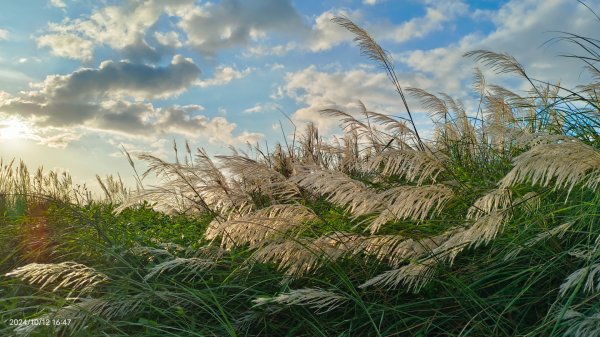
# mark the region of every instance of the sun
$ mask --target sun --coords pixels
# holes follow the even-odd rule
[[[9,119],[7,120],[0,120],[0,139],[7,140],[11,140],[27,138],[31,131],[30,127],[24,122],[20,120],[16,119]]]

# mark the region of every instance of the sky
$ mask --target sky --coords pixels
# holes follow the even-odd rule
[[[513,54],[532,77],[569,86],[580,84],[584,76],[581,63],[559,55],[581,52],[565,42],[547,43],[564,31],[597,38],[600,22],[590,10],[575,0],[475,0],[330,0],[322,1],[278,0],[99,0],[1,0],[0,23],[0,156],[5,162],[17,157],[30,166],[69,171],[76,181],[93,185],[95,175],[119,174],[131,182],[132,172],[120,149],[124,148],[133,153],[147,152],[172,160],[172,143],[188,141],[193,148],[201,147],[213,154],[227,154],[230,146],[243,147],[247,144],[276,144],[294,130],[286,115],[299,127],[313,121],[325,136],[335,133],[337,121],[322,116],[318,110],[333,107],[356,113],[359,99],[371,110],[402,117],[404,113],[400,99],[379,67],[361,55],[348,32],[331,22],[332,17],[345,16],[364,28],[391,54],[402,87],[418,87],[434,93],[443,92],[471,106],[474,60],[461,56],[468,51],[482,49]],[[418,127],[426,134],[432,123],[416,102],[410,101]],[[523,84],[485,70],[488,79],[524,90]],[[600,0],[587,0],[586,5],[600,14]]]

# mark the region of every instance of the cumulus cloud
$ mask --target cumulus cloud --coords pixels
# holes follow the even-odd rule
[[[77,60],[88,61],[92,58],[94,48],[93,43],[74,34],[68,33],[64,33],[62,34],[51,34],[43,35],[37,38],[37,43],[38,47],[49,47],[53,55]]]
[[[234,80],[243,78],[247,76],[252,72],[252,68],[247,68],[243,70],[238,70],[231,66],[220,65],[216,69],[213,77],[203,80],[199,80],[195,82],[195,86],[196,85],[203,88],[206,87],[224,85]]]
[[[415,50],[396,54],[394,58],[409,68],[406,74],[398,74],[403,87],[418,87],[434,92],[445,92],[458,99],[466,99],[467,106],[472,93],[470,87],[474,62],[461,56],[466,52],[477,49],[486,49],[502,52],[509,51],[523,64],[530,75],[536,78],[553,81],[561,80],[561,84],[568,87],[581,83],[581,61],[556,57],[567,48],[572,54],[573,46],[557,44],[536,48],[531,46],[540,46],[552,36],[544,32],[560,30],[576,33],[583,36],[594,36],[597,26],[597,19],[583,6],[574,6],[569,0],[553,0],[542,2],[533,0],[519,1],[513,0],[505,4],[491,16],[496,29],[487,35],[469,34],[449,46],[426,50]],[[359,68],[347,71],[335,70],[321,70],[313,65],[302,70],[287,74],[285,84],[275,89],[272,98],[279,99],[286,96],[294,99],[301,106],[293,115],[294,120],[301,122],[310,121],[327,130],[336,123],[322,117],[318,111],[326,107],[334,107],[349,111],[356,111],[356,100],[361,99],[370,109],[402,116],[404,110],[396,94],[391,89],[385,74]],[[443,15],[429,10],[425,13],[440,24],[447,21],[447,15],[464,15],[464,4],[428,1],[429,8],[447,8]],[[417,21],[408,21],[385,39],[403,41]],[[428,121],[417,102],[409,99],[409,104],[417,116],[417,123],[426,125]],[[434,25],[422,28],[425,32],[438,27]],[[577,18],[577,20],[560,20],[564,16]],[[492,77],[492,81],[502,81],[502,77]],[[454,10],[443,6],[455,6]]]
[[[9,31],[5,29],[0,29],[0,41],[7,40],[8,40],[9,36]]]
[[[95,69],[84,68],[67,75],[49,75],[44,82],[32,85],[32,90],[22,93],[18,96],[4,99],[0,103],[0,109],[5,112],[14,113],[29,117],[35,117],[42,123],[49,126],[62,126],[82,124],[100,115],[108,115],[113,107],[100,103],[124,97],[129,97],[139,100],[146,98],[159,98],[171,96],[184,91],[198,76],[201,72],[192,61],[176,55],[169,66],[163,67],[156,67],[134,64],[125,61],[117,62],[108,61],[101,64],[99,68]],[[119,110],[127,111],[132,108],[137,116],[144,106],[138,103],[136,107],[132,106],[121,106]]]
[[[249,42],[265,36],[267,32],[275,32],[291,34],[304,27],[302,19],[293,7],[290,0],[258,0],[252,1],[230,0],[224,0],[216,4],[207,3],[197,7],[182,16],[179,26],[187,35],[189,44],[206,55],[213,55],[220,49],[245,46]]]
[[[125,137],[150,140],[175,134],[195,139],[204,139],[216,144],[239,144],[251,139],[260,139],[262,134],[244,132],[237,134],[237,125],[229,121],[224,116],[211,117],[201,114],[205,107],[194,105],[157,107],[146,99],[162,98],[171,96],[183,91],[195,81],[200,72],[191,60],[176,55],[168,66],[162,67],[134,64],[125,61],[117,62],[108,61],[102,63],[97,69],[81,69],[70,74],[48,76],[45,81],[31,85],[31,90],[14,95],[0,91],[0,112],[12,116],[18,116],[28,121],[39,131],[36,140],[41,144],[52,147],[62,147],[80,138],[80,132],[104,132]]]
[[[172,48],[179,48],[183,45],[181,41],[178,33],[174,31],[169,31],[171,32],[156,32],[155,31],[154,36],[158,42],[159,43],[164,46],[166,46]]]
[[[50,5],[54,7],[63,9],[67,7],[64,1],[62,0],[51,0],[50,3]]]
[[[302,34],[302,41],[271,46],[265,45],[258,45],[249,47],[245,55],[256,56],[273,55],[282,56],[294,50],[299,50],[313,52],[319,52],[329,50],[341,44],[351,42],[354,36],[345,29],[330,21],[335,17],[346,17],[356,23],[364,26],[377,40],[401,43],[414,39],[424,37],[433,32],[443,29],[444,25],[467,13],[469,7],[462,1],[440,0],[423,0],[422,2],[425,7],[425,15],[413,18],[400,24],[394,24],[387,22],[364,22],[362,10],[332,9],[323,12],[314,18],[314,22],[309,29],[298,29]],[[368,0],[364,4],[373,5],[382,1]]]
[[[314,66],[310,66],[302,70],[287,74],[285,79],[286,83],[280,90],[303,106],[293,114],[292,118],[300,123],[307,122],[314,122],[322,131],[327,131],[337,124],[336,120],[324,118],[319,111],[325,108],[333,107],[352,112],[357,110],[357,101],[361,100],[370,110],[399,115],[404,113],[401,100],[391,86],[385,73],[369,71],[361,68],[348,71],[337,70],[332,72],[321,71]],[[403,86],[420,86],[428,84],[425,79],[407,74],[399,74]]]
[[[297,29],[299,33],[300,40],[276,45],[268,45],[262,44],[250,46],[244,53],[245,56],[270,56],[268,55],[282,56],[287,54],[292,51],[297,50],[313,52],[318,52],[328,50],[342,43],[352,41],[353,37],[347,30],[332,22],[331,19],[337,16],[347,17],[358,22],[362,16],[360,10],[350,11],[343,9],[332,9],[322,13],[315,18],[312,26],[298,27]]]
[[[435,31],[440,30],[444,27],[443,24],[452,20],[468,12],[468,6],[462,1],[436,0],[426,0],[425,16],[415,17],[399,25],[384,24],[380,25],[374,25],[372,28],[373,32],[378,38],[393,41],[397,43],[401,43],[416,38],[421,38]]]
[[[345,42],[351,41],[353,37],[347,30],[331,21],[334,17],[346,17],[354,21],[358,21],[361,17],[360,11],[349,12],[345,10],[331,10],[323,13],[316,17],[312,30],[307,41],[306,49],[315,52],[331,49],[333,47]]]
[[[107,45],[114,49],[123,51],[125,55],[134,59],[145,59],[156,61],[161,57],[157,51],[146,42],[145,38],[147,30],[155,24],[162,15],[176,15],[185,11],[193,6],[195,0],[150,0],[148,1],[129,1],[120,6],[115,5],[103,7],[93,11],[89,16],[78,18],[68,18],[59,23],[50,23],[47,30],[50,34],[44,34],[41,38],[45,37],[43,46],[49,46],[55,55],[74,58],[74,53],[67,53],[64,42],[67,38],[81,46],[90,47],[86,49],[87,53],[92,53],[95,45]]]
[[[478,49],[484,49],[499,52],[509,52],[523,65],[530,76],[549,81],[561,81],[562,85],[572,86],[581,82],[581,62],[571,59],[559,58],[558,55],[567,51],[577,53],[577,49],[570,45],[558,43],[542,46],[548,39],[557,35],[547,33],[553,31],[562,31],[571,32],[584,36],[594,36],[597,31],[597,20],[584,6],[575,4],[568,0],[557,0],[541,1],[530,0],[518,1],[514,0],[506,3],[489,18],[496,27],[489,35],[469,34],[457,42],[448,46],[427,50],[414,50],[396,55],[396,59],[420,74],[429,78],[432,85],[424,89],[435,91],[444,91],[457,96],[465,96],[468,92],[468,84],[471,80],[472,68],[477,65],[471,60],[461,56],[466,52]],[[578,18],[573,20],[564,20],[565,17]],[[495,76],[489,80],[501,80]]]

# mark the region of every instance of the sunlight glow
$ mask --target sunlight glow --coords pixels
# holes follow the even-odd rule
[[[31,129],[29,125],[23,121],[18,119],[10,119],[8,120],[0,121],[0,140],[12,140],[28,138],[31,134]]]

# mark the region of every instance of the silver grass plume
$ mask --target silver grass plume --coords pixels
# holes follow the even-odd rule
[[[467,219],[472,220],[477,220],[482,217],[496,210],[505,209],[509,208],[512,204],[512,192],[507,188],[501,188],[492,190],[482,197],[476,200],[473,204],[468,210],[467,215]]]
[[[529,79],[522,65],[512,56],[508,54],[504,53],[498,53],[490,51],[484,50],[476,50],[465,53],[463,56],[466,57],[473,57],[476,61],[480,61],[491,69],[498,73],[515,73],[527,79]]]
[[[564,135],[556,134],[550,134],[543,132],[536,132],[532,133],[523,133],[515,139],[516,143],[523,147],[528,148],[534,147],[538,145],[545,144],[558,144],[566,142],[572,142],[577,141],[575,138]]]
[[[528,182],[534,185],[548,186],[552,185],[556,188],[568,188],[569,193],[575,185],[580,184],[595,190],[600,183],[600,152],[590,146],[577,141],[572,141],[556,144],[540,144],[513,159],[514,167],[500,182],[500,187],[510,187],[520,183]]]
[[[412,262],[399,268],[387,271],[368,280],[358,287],[363,288],[374,286],[378,286],[388,288],[396,288],[401,284],[409,289],[409,291],[416,293],[426,284],[431,280],[435,272],[436,262],[431,258],[426,258],[421,260]]]
[[[583,282],[583,292],[596,292],[600,291],[600,263],[595,263],[578,269],[569,275],[563,282],[560,287],[559,296],[563,297],[571,290],[578,287],[579,283]]]
[[[449,118],[449,111],[448,107],[444,101],[436,96],[422,89],[409,87],[406,90],[410,95],[418,99],[421,104],[425,109],[431,116],[440,117],[446,122]]]
[[[296,289],[283,293],[281,293],[273,297],[263,297],[253,300],[254,307],[275,304],[287,306],[297,305],[302,306],[306,306],[321,314],[331,311],[335,309],[349,300],[348,298],[335,292],[318,288],[305,288],[301,289]]]
[[[428,255],[444,241],[448,237],[445,234],[432,237],[418,238],[408,238],[398,235],[374,235],[362,236],[354,234],[348,234],[344,236],[338,236],[338,242],[335,246],[345,251],[345,254],[352,256],[362,254],[373,257],[378,260],[397,268],[404,264],[407,260],[416,259]]]
[[[569,327],[564,331],[564,336],[583,337],[600,337],[600,313],[597,312],[591,315],[587,315],[583,313],[579,312],[575,310],[568,310],[563,317],[565,324]]]
[[[282,205],[273,205],[243,216],[226,221],[214,221],[210,223],[205,233],[205,239],[212,240],[221,237],[221,246],[226,249],[230,249],[237,246],[248,245],[256,247],[263,245],[276,238],[281,237],[291,230],[298,227],[307,222],[319,220],[313,211],[303,205],[295,204],[286,204]]]
[[[436,181],[439,174],[445,171],[444,162],[444,157],[440,155],[434,155],[427,151],[401,150],[389,149],[384,151],[366,163],[366,169],[373,171],[379,171],[385,176],[397,175],[417,184],[421,185],[426,181]]]
[[[408,115],[408,119],[411,124],[414,134],[418,144],[419,148],[424,149],[425,147],[419,135],[411,112],[404,93],[397,77],[394,67],[394,63],[389,53],[382,48],[366,31],[347,18],[343,17],[336,17],[331,20],[346,29],[354,35],[354,40],[358,45],[362,54],[376,62],[385,70],[388,77],[391,81],[402,100]]]
[[[487,214],[480,217],[471,224],[464,227],[450,229],[447,234],[447,239],[440,244],[437,248],[433,249],[432,256],[435,256],[437,261],[447,261],[452,264],[457,255],[465,249],[469,247],[477,247],[488,243],[495,238],[500,231],[504,223],[508,218],[507,210],[498,209],[500,210],[494,210]]]
[[[402,186],[390,189],[384,192],[378,194],[378,196],[385,206],[385,208],[379,216],[370,224],[368,228],[372,233],[376,233],[382,225],[391,220],[398,219],[409,219],[417,221],[422,221],[435,214],[439,214],[445,205],[454,195],[453,191],[449,188],[443,185],[410,186]]]
[[[361,182],[353,179],[347,175],[341,172],[330,170],[324,170],[315,166],[303,166],[298,168],[298,174],[289,179],[301,187],[319,195],[323,195],[331,202],[339,206],[344,207],[351,213],[356,216],[372,213],[380,209],[381,204],[379,199],[374,191]]]
[[[284,175],[265,164],[240,155],[233,155],[229,156],[217,156],[222,164],[222,167],[232,173],[234,177],[241,177],[243,185],[250,184],[252,188],[263,191],[273,199],[278,200],[291,200],[295,199],[299,196],[300,192],[296,185],[288,181]]]
[[[60,289],[70,289],[70,293],[77,292],[81,294],[90,292],[98,285],[109,280],[108,276],[91,268],[84,265],[73,262],[65,262],[56,264],[44,264],[32,263],[18,268],[4,275],[18,278],[31,284],[39,284],[41,289],[52,284],[53,287],[52,291],[56,291]]]
[[[188,276],[183,280],[193,280],[199,272],[208,270],[215,266],[216,262],[212,260],[204,258],[195,258],[197,257],[187,258],[179,257],[163,262],[151,268],[146,276],[144,276],[144,280],[148,280],[165,272],[175,269],[183,269],[176,274],[184,273]]]
[[[336,246],[333,239],[329,236],[325,236],[314,240],[305,239],[287,240],[280,242],[274,242],[264,246],[255,251],[252,256],[255,261],[263,263],[273,263],[277,265],[278,270],[282,270],[291,279],[298,278],[319,268],[325,263],[339,259],[344,255],[345,251]]]
[[[531,247],[540,242],[542,242],[552,237],[561,238],[566,234],[573,224],[573,222],[568,222],[548,230],[545,230],[526,242],[524,244],[522,247],[518,247],[509,252],[505,257],[504,260],[508,260],[512,259],[517,256],[522,252],[525,247]]]

